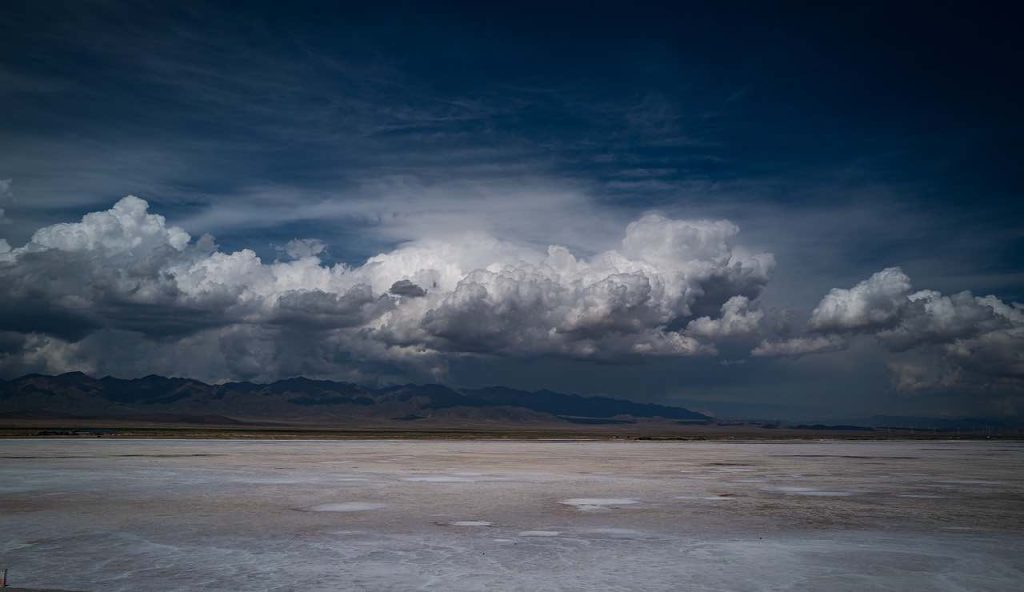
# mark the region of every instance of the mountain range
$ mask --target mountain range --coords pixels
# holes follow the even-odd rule
[[[434,384],[374,387],[334,381],[291,378],[267,384],[240,382],[208,384],[195,380],[152,375],[137,379],[93,378],[79,371],[53,376],[34,374],[0,382],[0,418],[23,419],[123,419],[163,422],[215,424],[275,423],[293,425],[371,424],[402,422],[516,423],[609,424],[656,420],[678,423],[709,423],[711,417],[683,408],[597,396],[590,397],[544,390],[531,392],[503,387],[463,389]]]

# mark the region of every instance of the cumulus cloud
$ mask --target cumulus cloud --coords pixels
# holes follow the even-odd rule
[[[881,270],[850,289],[833,289],[824,297],[811,314],[810,327],[819,330],[854,330],[885,326],[895,320],[910,288],[910,279],[897,267]]]
[[[851,338],[864,335],[872,336],[889,351],[900,357],[889,364],[897,389],[916,390],[940,387],[965,386],[990,387],[995,385],[1020,384],[1024,379],[1024,305],[1006,303],[994,296],[977,297],[968,291],[948,295],[932,290],[913,291],[910,279],[901,269],[886,268],[849,289],[832,289],[813,310],[808,325],[810,334],[785,340],[763,341],[752,353],[757,356],[799,355],[844,349]]]
[[[744,296],[733,296],[722,305],[720,318],[714,319],[707,316],[701,317],[692,321],[688,324],[686,332],[691,335],[712,338],[717,338],[751,334],[757,331],[760,323],[764,316],[763,311],[750,309],[750,299]]]
[[[208,236],[197,239],[148,210],[147,202],[129,195],[107,210],[86,215],[80,222],[42,227],[23,247],[0,249],[0,294],[5,304],[0,330],[24,337],[20,349],[0,354],[0,368],[9,373],[29,367],[41,370],[125,368],[211,378],[272,378],[283,374],[341,375],[408,365],[439,372],[450,355],[528,356],[546,354],[605,359],[627,356],[684,356],[714,352],[715,339],[751,333],[762,317],[753,303],[767,283],[775,261],[770,254],[749,252],[735,244],[739,229],[728,221],[678,220],[648,214],[627,226],[619,247],[584,258],[557,244],[544,249],[473,232],[410,242],[373,257],[360,266],[326,265],[319,258],[325,245],[316,239],[298,239],[284,247],[289,260],[265,263],[250,249],[223,253]],[[718,311],[716,319],[700,311]]]

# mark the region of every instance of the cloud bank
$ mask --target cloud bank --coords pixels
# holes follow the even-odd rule
[[[1024,306],[988,296],[914,289],[910,278],[898,267],[884,269],[851,287],[831,289],[812,310],[802,332],[767,318],[759,300],[776,264],[771,254],[750,251],[738,243],[739,227],[725,220],[680,220],[649,213],[625,226],[616,247],[586,256],[563,246],[509,241],[483,231],[450,232],[406,242],[354,266],[325,263],[326,243],[314,238],[294,239],[278,249],[280,259],[264,262],[253,250],[223,251],[209,234],[196,238],[151,211],[144,200],[129,195],[107,210],[88,214],[79,221],[42,227],[20,248],[0,239],[0,369],[2,375],[77,370],[126,376],[156,373],[212,380],[270,380],[295,374],[364,381],[444,379],[447,366],[457,356],[528,359],[541,356],[605,362],[716,355],[720,348],[745,349],[758,359],[844,352],[857,340],[871,339],[883,350],[895,388],[906,391],[1020,389],[1024,383]]]
[[[762,316],[756,304],[775,264],[771,254],[750,252],[737,244],[738,227],[727,221],[675,220],[651,213],[629,224],[618,247],[585,257],[556,244],[545,248],[506,241],[485,233],[467,232],[405,243],[355,266],[323,264],[324,242],[299,238],[284,246],[281,260],[265,262],[249,249],[226,253],[206,234],[197,239],[148,210],[146,201],[129,195],[107,210],[88,214],[79,222],[41,227],[23,247],[0,247],[0,370],[6,374],[77,369],[122,375],[156,372],[210,379],[269,379],[296,374],[362,379],[413,372],[440,374],[450,356],[562,356],[598,360],[714,354],[716,340],[755,333]]]
[[[900,390],[918,390],[941,387],[975,387],[1020,386],[1024,378],[1024,305],[1006,303],[994,296],[977,297],[968,291],[948,295],[932,290],[913,291],[910,278],[897,266],[878,272],[851,288],[831,290],[812,311],[808,324],[808,335],[782,340],[765,340],[752,353],[756,356],[800,355],[845,349],[851,340],[860,336],[872,336],[893,356],[889,364],[895,384]]]

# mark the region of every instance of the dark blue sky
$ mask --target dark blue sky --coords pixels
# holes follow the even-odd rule
[[[323,240],[322,263],[361,266],[368,256],[470,230],[539,250],[556,243],[585,258],[617,246],[626,223],[652,211],[673,219],[728,219],[740,227],[739,245],[775,255],[771,280],[749,294],[767,314],[757,338],[780,340],[801,334],[805,320],[830,288],[849,288],[884,268],[899,266],[919,289],[993,295],[1005,303],[1024,301],[1024,241],[1022,237],[1022,48],[1014,16],[1006,7],[947,2],[816,6],[799,3],[514,3],[287,3],[12,2],[0,6],[0,159],[2,236],[17,249],[42,227],[108,208],[129,193],[195,237],[210,232],[224,254],[252,248],[266,263],[282,257],[287,242],[298,237]],[[839,352],[789,359],[749,358],[750,342],[721,343],[716,359],[697,357],[589,361],[547,353],[466,355],[447,335],[445,380],[469,384],[489,382],[630,394],[639,398],[720,400],[804,407],[819,405],[822,375],[842,383],[823,405],[844,401],[844,413],[902,408],[969,411],[1016,407],[1019,380],[1013,356],[997,382],[983,381],[988,400],[946,384],[930,396],[896,397],[886,369],[892,349],[861,343],[875,335],[864,325],[814,335],[855,340]],[[948,354],[956,339],[990,339],[976,330],[927,338]],[[693,309],[668,321],[673,331],[722,304],[708,296],[709,311]],[[343,346],[340,357],[374,372],[376,358],[352,362]],[[93,359],[91,368],[116,372],[119,363]],[[96,327],[124,329],[104,312]],[[15,342],[32,333],[19,325]],[[723,367],[722,357],[743,363]]]

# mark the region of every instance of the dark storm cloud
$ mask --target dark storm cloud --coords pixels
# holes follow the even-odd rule
[[[404,296],[416,298],[424,296],[426,292],[423,288],[415,284],[408,280],[398,280],[389,288],[389,293],[400,296]]]

